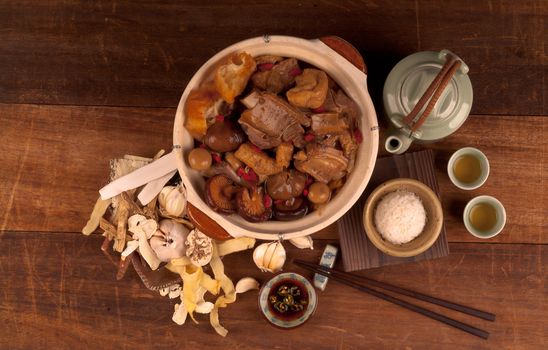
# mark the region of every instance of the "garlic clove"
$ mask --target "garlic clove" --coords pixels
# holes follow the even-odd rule
[[[158,203],[159,203],[161,207],[165,207],[166,202],[166,198],[169,193],[174,189],[175,189],[175,186],[165,186],[161,191],[158,196]]]
[[[254,250],[253,259],[258,268],[265,272],[276,272],[282,269],[286,259],[286,253],[284,248],[280,241],[275,241],[277,242],[264,243],[260,245]]]
[[[253,260],[257,267],[263,271],[264,271],[264,269],[263,262],[265,253],[268,246],[267,242],[259,245],[254,249],[253,256]]]
[[[163,188],[159,195],[158,200],[160,207],[161,211],[171,216],[176,217],[181,217],[185,212],[187,205],[187,198],[186,189],[181,185],[176,186],[167,186]]]
[[[310,236],[306,236],[304,237],[300,237],[288,240],[296,247],[300,249],[304,249],[308,248],[312,250],[313,250],[313,241],[311,237]]]
[[[277,243],[268,264],[269,271],[270,270],[274,272],[280,271],[282,269],[286,259],[286,252],[283,246],[280,242],[277,242]]]
[[[244,293],[250,290],[258,290],[260,285],[258,281],[251,277],[244,277],[237,282],[235,288],[236,293]]]

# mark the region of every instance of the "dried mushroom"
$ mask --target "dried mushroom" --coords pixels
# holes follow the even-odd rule
[[[204,139],[204,143],[212,150],[218,152],[227,152],[235,150],[245,141],[245,135],[239,125],[227,120],[219,120],[209,127]]]
[[[286,200],[301,195],[305,187],[307,176],[299,171],[293,170],[286,170],[274,175],[269,176],[266,182],[266,188],[269,195],[276,200]]]
[[[283,201],[276,201],[274,204],[274,219],[281,221],[290,221],[302,218],[308,213],[308,203],[305,198],[301,197],[296,197]]]
[[[272,212],[272,200],[268,197],[264,195],[262,187],[256,187],[251,189],[245,188],[241,188],[236,197],[237,208],[238,214],[246,220],[252,222],[261,222],[270,219]]]
[[[224,175],[215,175],[206,182],[206,201],[209,206],[217,212],[226,213],[232,213],[236,211],[236,206],[234,200],[234,196],[239,187],[234,185],[233,181]]]
[[[302,74],[296,77],[296,86],[293,88],[287,91],[286,95],[289,102],[296,107],[305,108],[311,108],[313,109],[321,107],[325,101],[328,89],[328,79],[326,73],[320,70],[308,68],[302,72]]]

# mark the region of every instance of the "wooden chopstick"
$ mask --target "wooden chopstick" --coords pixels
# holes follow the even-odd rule
[[[295,264],[302,267],[330,278],[354,288],[398,305],[456,328],[484,339],[488,339],[489,333],[481,329],[469,325],[440,314],[405,301],[355,282],[351,279],[358,277],[355,276],[300,260],[294,260]],[[416,293],[401,288],[389,285],[391,289],[385,288],[394,292],[399,293],[396,289],[400,289],[407,292]],[[381,289],[380,285],[385,285],[381,282],[375,281]],[[413,295],[401,293],[402,294],[414,297]],[[421,300],[429,301],[423,298]],[[463,306],[458,304],[455,305]],[[443,306],[445,305],[437,304]]]
[[[383,282],[378,281],[362,276],[358,276],[336,270],[330,269],[326,267],[308,262],[299,260],[302,265],[307,265],[311,267],[317,267],[324,270],[327,273],[333,276],[341,275],[344,278],[351,278],[358,281],[362,281],[368,283],[373,286],[418,299],[450,309],[476,317],[490,321],[495,321],[496,315],[491,313],[441,299],[425,294],[402,288]]]

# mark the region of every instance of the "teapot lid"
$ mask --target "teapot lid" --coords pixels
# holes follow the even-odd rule
[[[461,60],[461,65],[446,87],[426,121],[418,130],[411,132],[410,128],[402,120],[408,115],[440,71],[448,54],[455,55],[448,50],[443,50],[439,52],[429,51],[417,52],[401,60],[391,71],[386,80],[383,91],[383,100],[386,116],[397,129],[407,129],[410,137],[425,141],[433,141],[448,136],[457,130],[464,122],[469,114],[473,99],[473,92],[470,80],[467,74],[469,70],[468,66]],[[418,113],[421,115],[426,106]]]

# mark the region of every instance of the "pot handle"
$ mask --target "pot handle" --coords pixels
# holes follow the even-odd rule
[[[202,232],[208,236],[216,240],[227,240],[233,238],[229,233],[214,220],[192,204],[189,201],[187,204],[187,213],[192,223]]]
[[[367,75],[367,69],[366,65],[362,56],[359,52],[355,47],[345,40],[337,36],[328,36],[319,38],[323,43],[343,57],[358,69]]]

